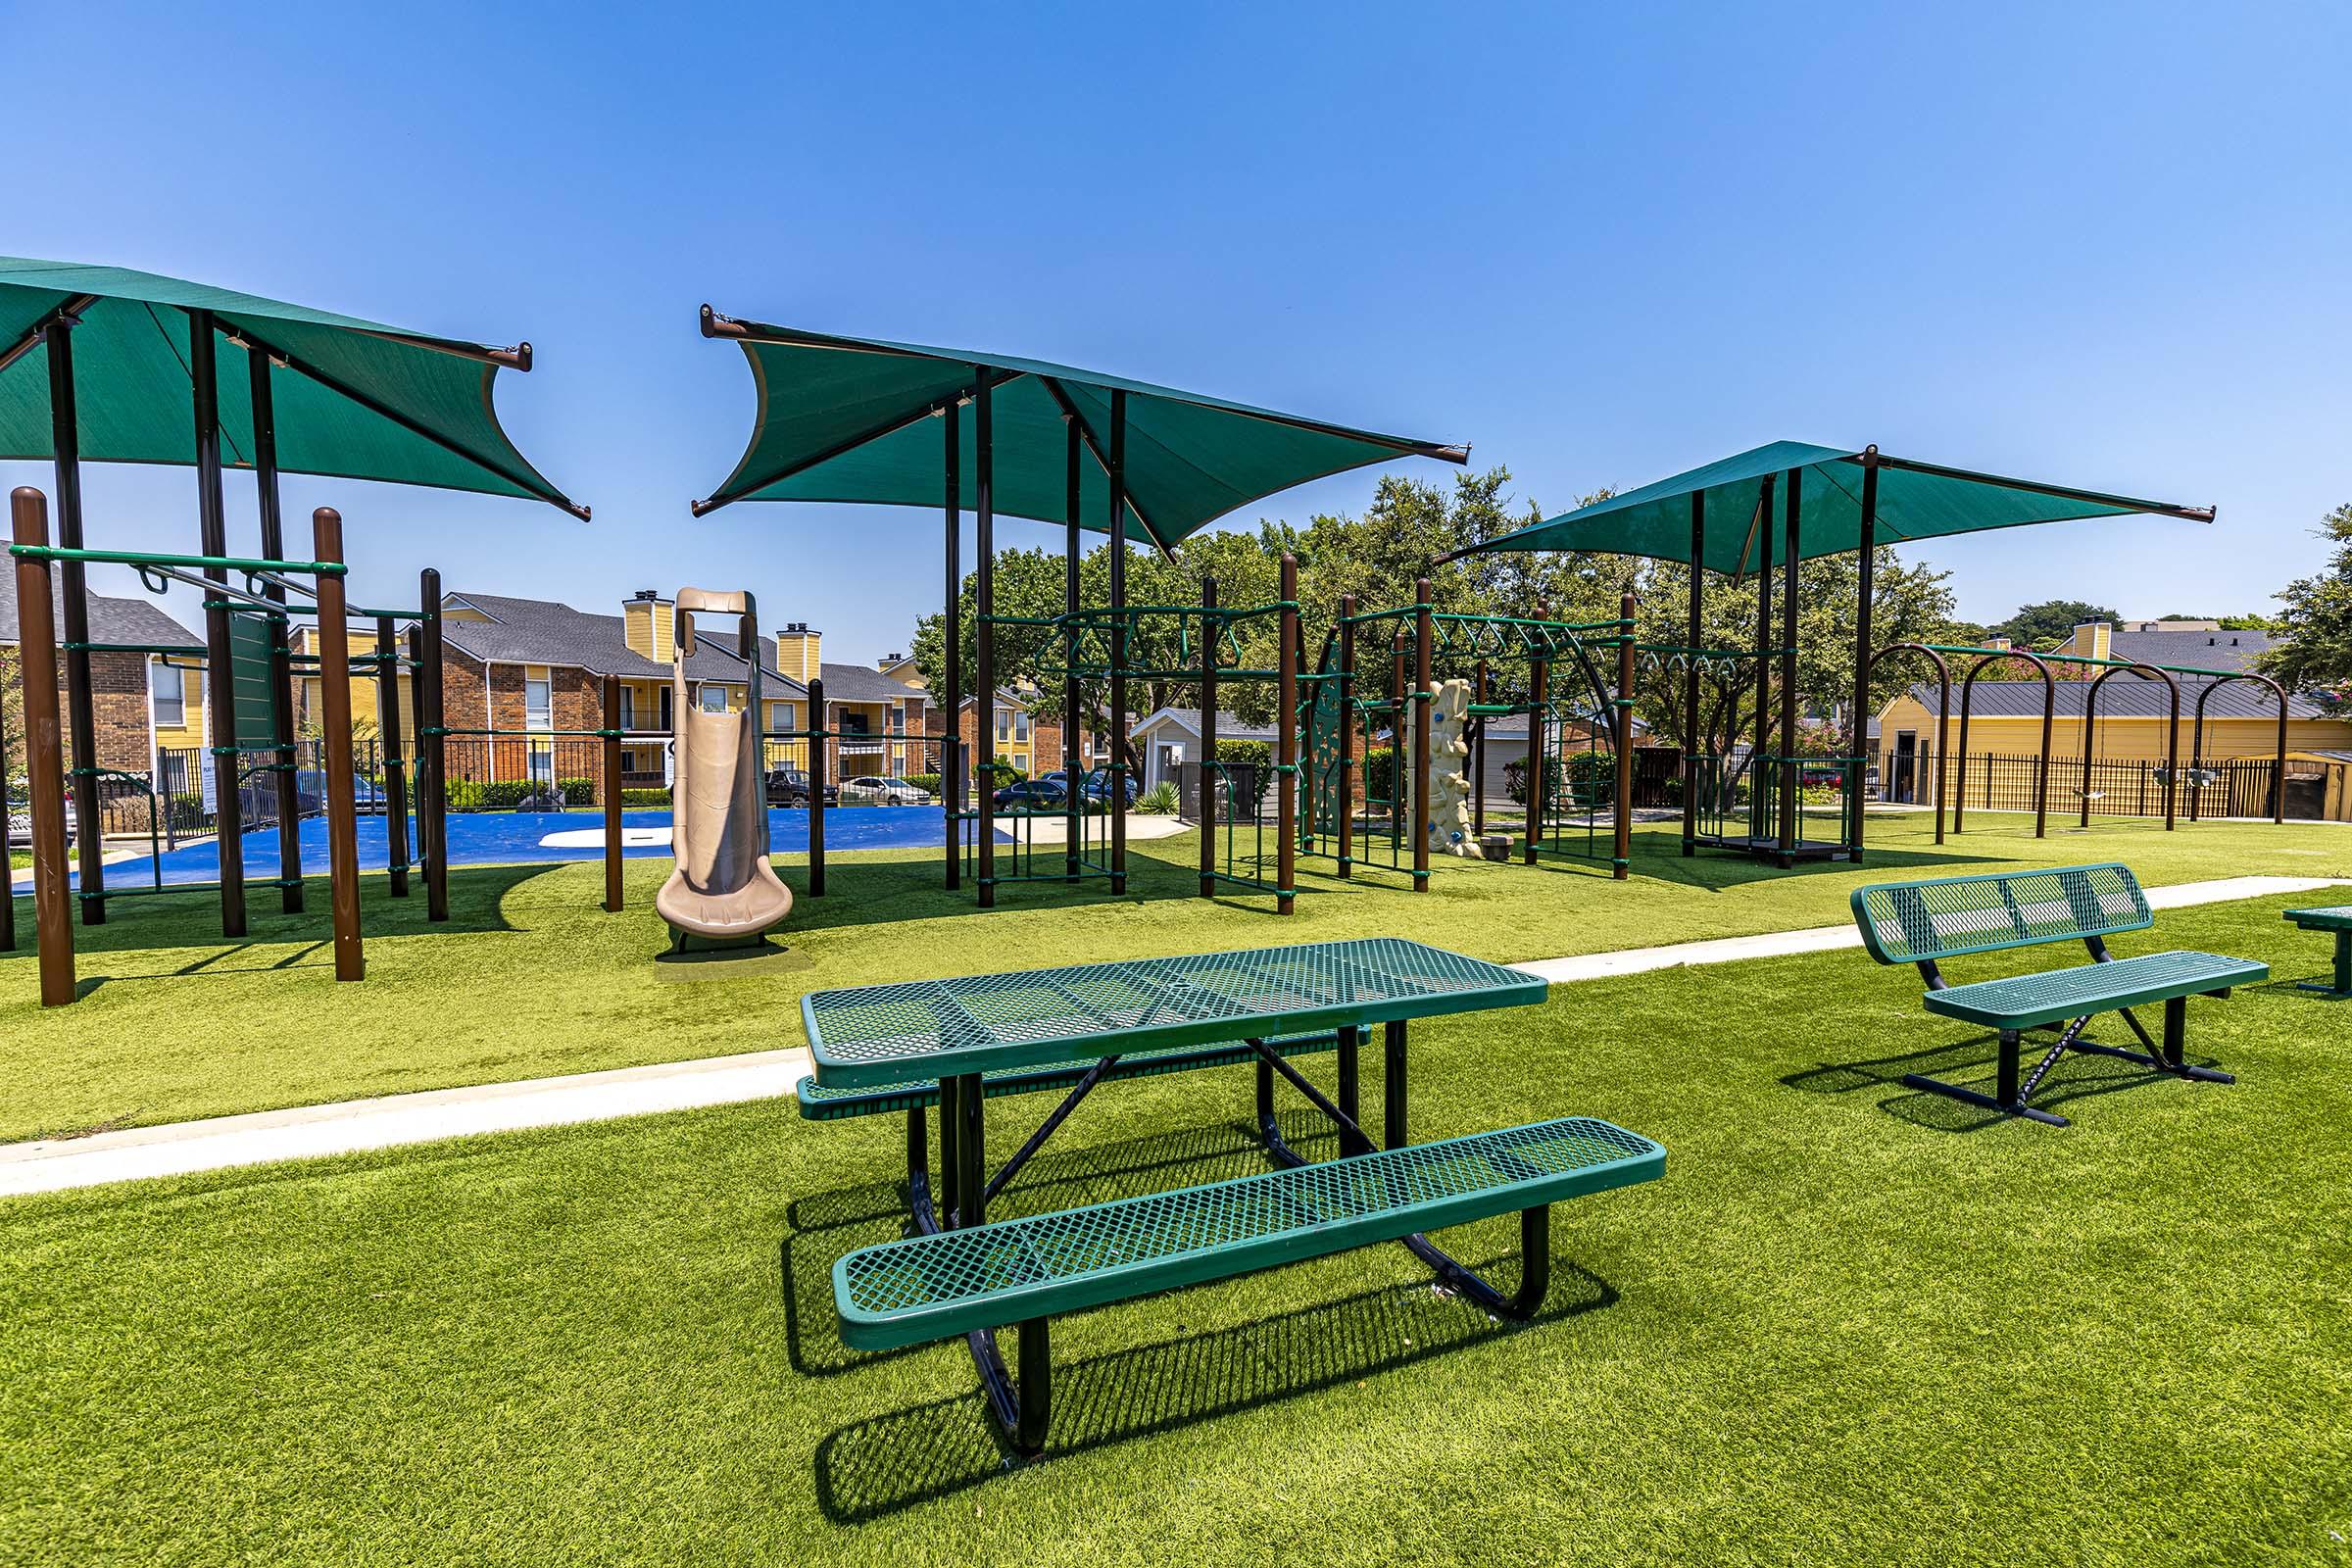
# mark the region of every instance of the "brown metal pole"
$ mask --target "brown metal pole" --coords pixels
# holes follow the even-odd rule
[[[400,644],[392,615],[376,616],[376,684],[381,770],[384,782],[384,806],[386,818],[389,891],[397,899],[409,895],[409,847],[410,798],[403,752],[405,736],[400,707],[399,656]]]
[[[1279,613],[1281,651],[1278,659],[1277,716],[1278,853],[1277,912],[1285,916],[1294,913],[1298,768],[1298,699],[1297,674],[1300,649],[1300,620],[1298,606],[1298,564],[1295,555],[1285,552],[1280,562],[1280,590],[1284,606]]]
[[[417,629],[418,655],[414,676],[418,724],[419,799],[418,849],[427,895],[427,916],[430,923],[449,920],[448,884],[445,705],[445,650],[441,617],[441,575],[429,566],[419,573],[420,606],[424,613]]]
[[[1217,687],[1216,625],[1217,589],[1213,575],[1204,575],[1201,582],[1201,646],[1200,656],[1200,751],[1197,794],[1200,840],[1199,848],[1199,895],[1205,899],[1214,895],[1216,874],[1218,778],[1215,770]]]
[[[605,911],[619,912],[623,906],[622,801],[621,786],[621,688],[618,676],[608,673],[603,677],[602,690],[603,730],[601,756],[604,800]],[[761,729],[765,715],[760,715]]]
[[[343,574],[329,571],[316,578],[323,730],[323,788],[327,824],[335,976],[339,982],[364,979],[365,965],[360,920],[346,598]],[[341,518],[333,508],[318,508],[314,513],[314,561],[339,564],[343,559]]]
[[[1616,741],[1616,802],[1613,847],[1613,879],[1622,880],[1629,878],[1634,766],[1634,690],[1636,675],[1636,596],[1630,592],[1622,595],[1619,628],[1618,687],[1611,715]]]
[[[230,624],[225,602],[215,598],[205,612],[207,649],[206,700],[216,790],[216,843],[220,868],[220,896],[223,936],[234,938],[246,935],[241,810]],[[215,557],[226,555],[218,407],[216,327],[209,309],[187,312],[198,492],[201,553]],[[205,570],[207,579],[225,586],[226,570],[216,567]]]
[[[66,722],[75,794],[80,804],[74,818],[80,916],[86,926],[106,923],[105,875],[103,860],[103,808],[100,798],[91,662],[85,566],[78,561],[59,563],[60,593],[63,605]],[[77,399],[74,369],[72,329],[78,318],[62,314],[42,327],[41,340],[47,355],[59,543],[66,549],[83,548]],[[150,812],[161,804],[151,795]]]
[[[1690,558],[1687,622],[1683,752],[1682,855],[1687,858],[1695,856],[1700,764],[1701,690],[1698,650],[1703,634],[1703,593],[1705,533],[1704,489],[1691,491]]]
[[[1353,832],[1357,813],[1356,791],[1358,762],[1354,745],[1357,720],[1354,697],[1354,595],[1343,595],[1339,602],[1340,624],[1339,628],[1338,700],[1340,761],[1340,819],[1337,827],[1338,874],[1341,879],[1351,879]]]
[[[1850,743],[1846,749],[1849,760],[1868,757],[1868,710],[1879,467],[1876,444],[1864,449],[1860,506],[1860,554],[1856,628],[1856,669]],[[1866,808],[1865,785],[1867,761],[1851,760],[1845,763],[1845,802],[1848,814],[1847,849],[1855,864],[1863,861]]]
[[[35,935],[41,1003],[45,1006],[68,1005],[76,1000],[73,920],[69,896],[65,831],[65,760],[60,718],[57,645],[50,569],[47,561],[19,557],[15,562],[27,770],[29,776],[34,885]],[[19,487],[12,494],[13,543],[45,548],[49,544],[46,499],[34,488]]]
[[[1432,661],[1434,633],[1430,581],[1425,575],[1415,582],[1413,727],[1414,742],[1413,802],[1411,816],[1413,892],[1429,891],[1431,819],[1430,808],[1433,690],[1432,685]]]

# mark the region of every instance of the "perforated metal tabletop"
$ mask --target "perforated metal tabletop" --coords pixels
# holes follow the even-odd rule
[[[819,1087],[854,1089],[1071,1060],[1088,1055],[1252,1038],[1534,1004],[1547,996],[1546,981],[1405,939],[1379,938],[815,992],[804,999],[802,1011]]]

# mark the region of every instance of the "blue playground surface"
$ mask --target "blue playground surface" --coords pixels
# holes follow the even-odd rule
[[[453,866],[600,859],[603,854],[602,811],[586,808],[561,812],[451,812],[447,817],[448,856]],[[828,809],[825,828],[827,854],[870,849],[944,847],[946,819],[938,807],[908,806]],[[666,858],[672,855],[665,836],[672,817],[666,808],[623,811],[624,858]],[[161,854],[161,880],[165,885],[209,883],[219,880],[217,846],[208,842]],[[809,810],[773,808],[768,813],[772,854],[805,854],[808,847]],[[244,835],[244,868],[249,879],[280,876],[277,832],[273,825]],[[363,871],[387,868],[390,835],[385,817],[361,817],[358,830],[359,865]],[[302,821],[302,873],[322,877],[328,870],[325,820],[317,815]],[[158,858],[143,855],[106,864],[106,883],[111,888],[154,884]],[[659,843],[627,843],[653,828],[664,831]],[[415,821],[411,818],[409,864],[416,864]]]

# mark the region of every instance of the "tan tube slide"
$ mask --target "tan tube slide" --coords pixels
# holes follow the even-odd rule
[[[677,594],[672,713],[675,720],[672,841],[676,866],[657,896],[656,908],[672,929],[674,946],[683,951],[696,936],[719,946],[751,945],[790,912],[794,899],[770,866],[762,756],[760,647],[753,595],[686,588]],[[707,711],[690,702],[686,665],[695,649],[695,612],[739,615],[739,649],[750,669],[746,708],[740,712]]]

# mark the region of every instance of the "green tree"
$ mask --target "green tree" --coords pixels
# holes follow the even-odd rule
[[[2039,653],[2063,644],[2078,625],[2092,621],[2121,622],[2120,612],[2084,602],[2058,600],[2023,606],[2013,615],[1989,628],[1992,635],[2007,637],[2014,644]]]
[[[2352,705],[2352,503],[2330,511],[2315,533],[2334,546],[2330,560],[2319,573],[2291,581],[2278,596],[2286,608],[2278,620],[2280,641],[2263,655],[2258,666],[2291,690],[2323,693],[2336,706]]]

